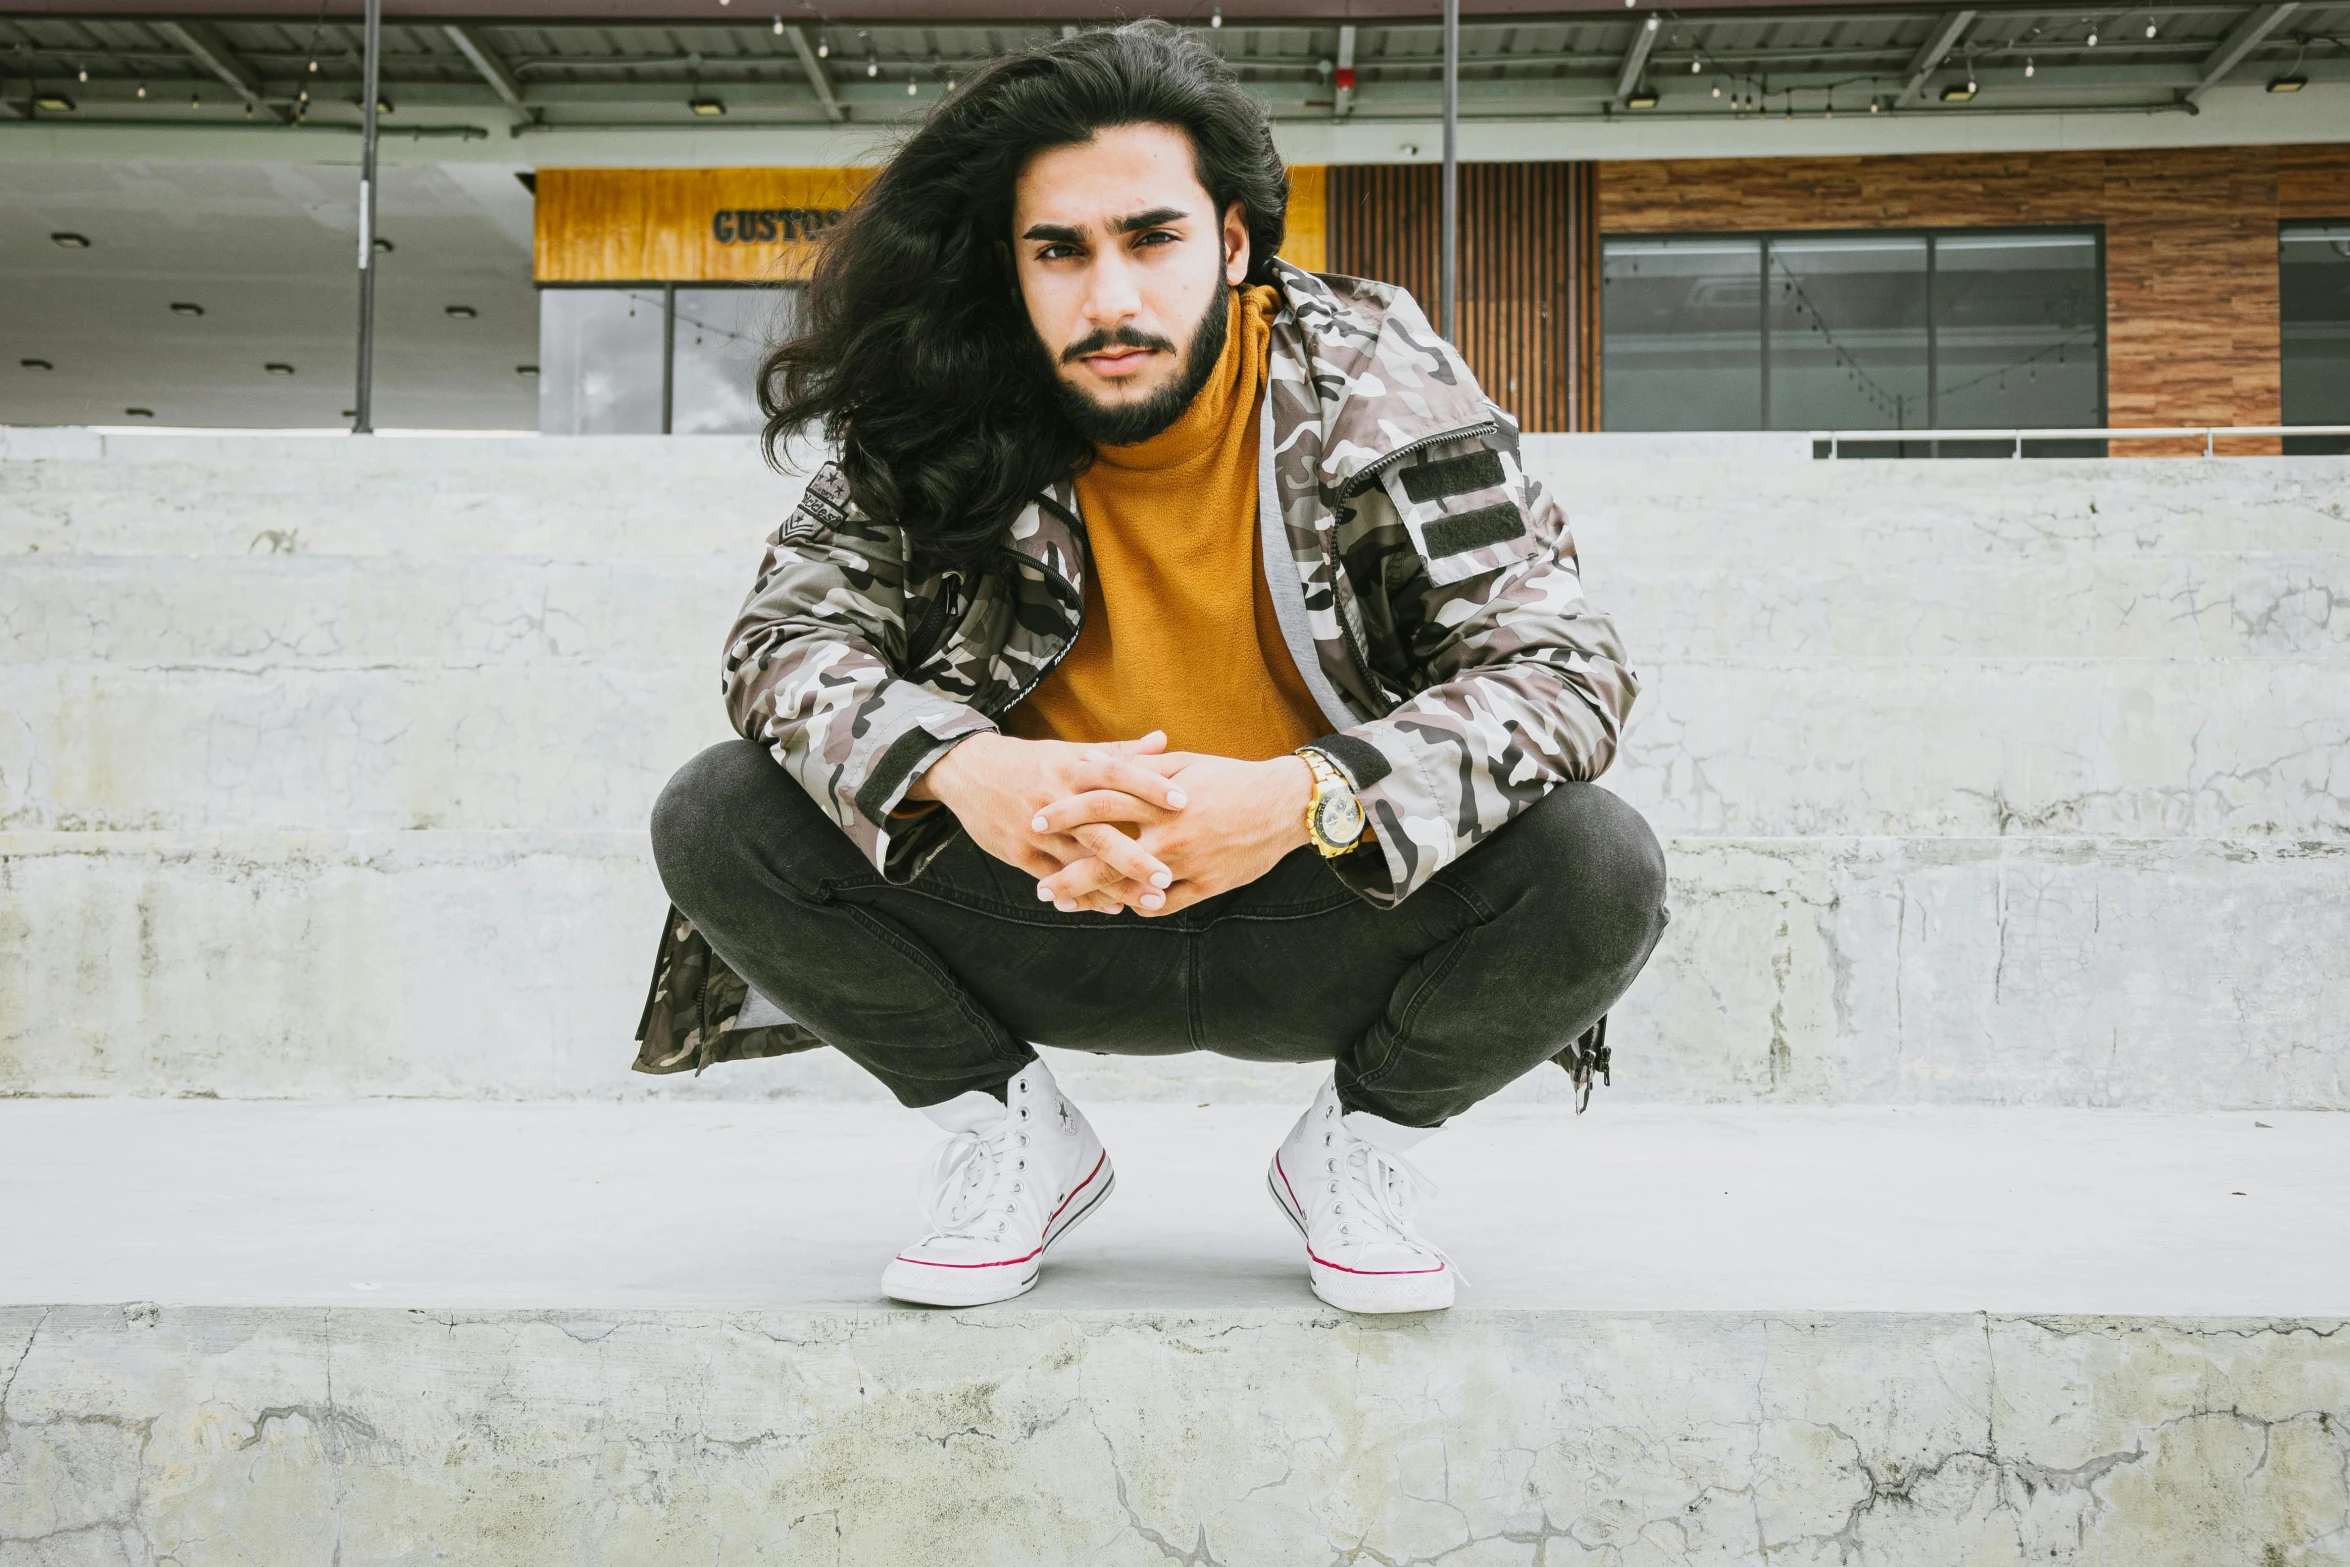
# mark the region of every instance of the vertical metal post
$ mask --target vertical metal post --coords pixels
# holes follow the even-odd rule
[[[378,113],[380,82],[381,0],[365,0],[361,167],[358,248],[359,288],[359,315],[354,434],[372,434],[372,354],[374,343],[374,272],[372,261],[375,234]]]
[[[1440,335],[1457,342],[1459,196],[1457,133],[1458,110],[1459,0],[1443,0],[1443,97],[1440,286]]]
[[[673,433],[676,314],[676,286],[668,283],[663,290],[663,325],[661,423],[660,433],[667,435]]]

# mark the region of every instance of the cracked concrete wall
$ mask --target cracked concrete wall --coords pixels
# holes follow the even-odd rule
[[[436,1562],[1189,1563],[1730,1563],[2317,1567],[2350,1562],[2350,1336],[2338,1322],[1904,1316],[1471,1312],[1387,1323],[1305,1311],[631,1314],[142,1308],[0,1309],[0,1562],[10,1567],[298,1567]]]
[[[2339,861],[2350,834],[2350,460],[1939,464],[1633,460],[1605,438],[1535,437],[1527,455],[1572,512],[1595,599],[1618,614],[1648,685],[1611,783],[1648,812],[1673,852],[1675,927],[1616,1021],[1620,1093],[1665,1098],[2350,1106],[2350,1047],[2338,1024],[2350,979]],[[764,533],[795,495],[742,440],[386,441],[0,432],[0,1092],[613,1094],[651,1087],[622,1073],[659,897],[642,850],[645,811],[675,763],[726,732],[713,689],[717,647]],[[1078,1079],[1103,1092],[1182,1095],[1203,1066],[1225,1093],[1291,1095],[1290,1074],[1229,1064],[1080,1061]],[[857,1094],[862,1080],[825,1056],[659,1085],[659,1092]]]

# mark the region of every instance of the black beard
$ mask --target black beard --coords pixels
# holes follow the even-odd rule
[[[1191,337],[1181,373],[1165,387],[1142,402],[1104,407],[1054,373],[1055,396],[1064,416],[1077,433],[1097,447],[1130,446],[1165,432],[1192,405],[1219,361],[1227,337],[1230,286],[1219,273],[1213,299]],[[1163,340],[1147,338],[1126,328],[1098,334],[1069,349],[1064,358],[1113,346],[1161,347]]]

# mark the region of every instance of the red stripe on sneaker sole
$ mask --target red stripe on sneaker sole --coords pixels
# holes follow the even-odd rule
[[[1306,1247],[1310,1261],[1321,1266],[1352,1275],[1368,1277],[1413,1276],[1444,1272],[1443,1264],[1427,1269],[1403,1270],[1363,1270],[1351,1268],[1322,1259],[1313,1251],[1309,1239]],[[1303,1235],[1304,1229],[1302,1203],[1298,1202],[1277,1150],[1273,1162],[1274,1168],[1289,1196],[1289,1203],[1296,1210],[1293,1217]]]
[[[896,1260],[913,1265],[966,1270],[1018,1265],[1040,1257],[1045,1247],[1042,1243],[1035,1250],[1020,1257],[992,1262],[961,1264],[944,1263],[898,1255]],[[1053,1223],[1076,1197],[1092,1184],[1106,1162],[1106,1149],[1097,1160],[1097,1164],[1078,1188],[1074,1189],[1048,1219],[1046,1228],[1049,1233]]]

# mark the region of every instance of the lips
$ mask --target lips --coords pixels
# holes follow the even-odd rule
[[[1125,350],[1085,356],[1083,362],[1098,375],[1117,376],[1137,370],[1152,356],[1150,350]]]

